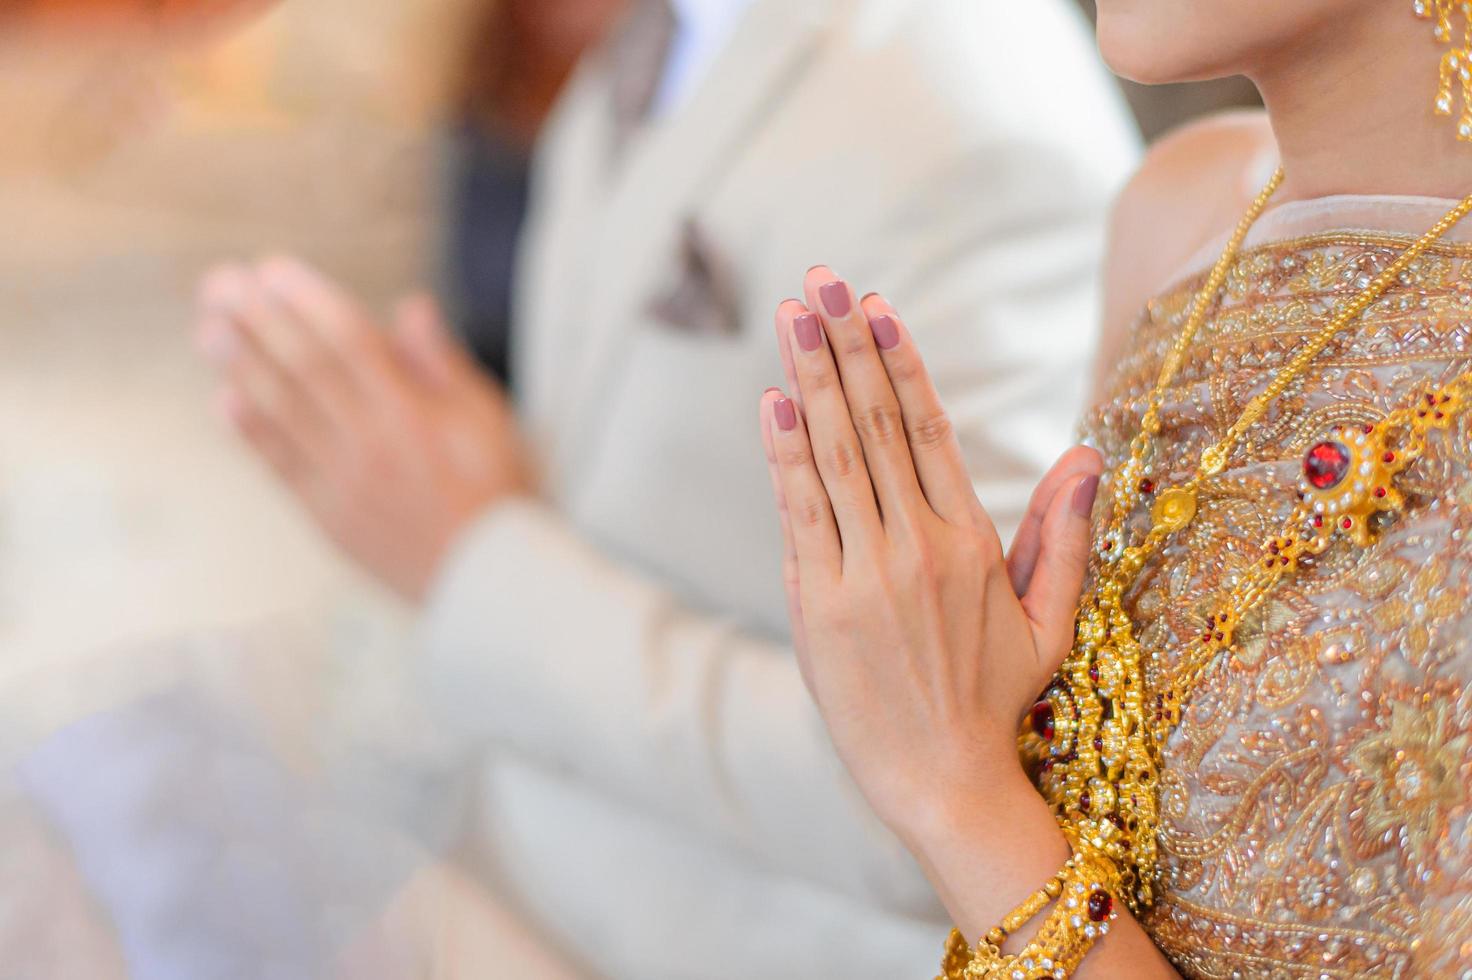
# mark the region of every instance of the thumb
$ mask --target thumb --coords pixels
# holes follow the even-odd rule
[[[1022,604],[1032,623],[1042,666],[1050,673],[1056,670],[1071,648],[1078,602],[1090,557],[1091,517],[1100,482],[1099,473],[1093,472],[1066,482],[1054,496],[1044,516],[1037,566]]]
[[[453,336],[437,303],[429,295],[417,294],[400,301],[396,308],[392,336],[395,348],[408,367],[423,381],[436,388],[448,387],[467,366],[466,354],[458,339]]]

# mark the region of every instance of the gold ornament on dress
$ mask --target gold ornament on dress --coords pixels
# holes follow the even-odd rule
[[[1207,672],[1235,656],[1235,633],[1244,616],[1261,605],[1283,579],[1342,535],[1360,547],[1370,543],[1379,521],[1406,503],[1394,480],[1425,451],[1430,431],[1446,427],[1472,403],[1472,372],[1422,394],[1378,423],[1334,430],[1306,454],[1296,505],[1282,529],[1263,543],[1259,560],[1223,592],[1201,634],[1153,698],[1146,692],[1143,651],[1124,603],[1147,559],[1196,518],[1200,484],[1223,470],[1242,437],[1342,331],[1389,291],[1419,257],[1472,211],[1470,195],[1392,262],[1303,345],[1200,459],[1196,473],[1184,483],[1158,492],[1147,472],[1165,393],[1219,296],[1248,233],[1283,180],[1281,169],[1252,203],[1194,301],[1187,322],[1165,357],[1128,456],[1111,476],[1112,508],[1098,551],[1100,566],[1093,589],[1081,599],[1073,649],[1049,689],[1032,709],[1021,739],[1023,754],[1039,760],[1039,782],[1072,846],[1073,856],[1055,879],[1028,899],[973,950],[959,933],[952,933],[943,962],[942,980],[1069,977],[1118,914],[1116,898],[1136,914],[1154,905],[1156,887],[1162,748]],[[1051,899],[1057,899],[1036,937],[1018,954],[1002,954],[1002,942],[1043,910]],[[1126,543],[1128,521],[1144,499],[1154,496],[1150,528],[1137,544]]]
[[[1439,115],[1452,116],[1455,112],[1460,89],[1461,115],[1457,127],[1458,139],[1472,142],[1472,0],[1414,0],[1414,12],[1421,18],[1434,21],[1436,39],[1453,47],[1442,57],[1435,109]],[[1458,13],[1463,19],[1461,47],[1457,47],[1454,25]]]

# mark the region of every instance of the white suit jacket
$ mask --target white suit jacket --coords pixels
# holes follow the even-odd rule
[[[1070,0],[758,0],[691,99],[642,133],[611,168],[606,64],[590,58],[558,109],[537,162],[516,329],[519,399],[529,433],[545,453],[547,500],[497,506],[463,537],[441,575],[425,618],[426,670],[440,709],[487,747],[476,836],[501,893],[590,974],[630,980],[743,980],[830,977],[887,979],[931,975],[949,926],[915,863],[869,812],[837,760],[790,655],[780,579],[779,540],[755,411],[763,388],[784,382],[770,320],[813,263],[829,263],[861,291],[879,290],[905,314],[953,416],[984,502],[1009,536],[1038,477],[1070,441],[1094,338],[1096,280],[1106,206],[1137,158],[1134,132]]]

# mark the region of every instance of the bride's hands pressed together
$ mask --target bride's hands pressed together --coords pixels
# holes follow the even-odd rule
[[[956,437],[914,343],[896,311],[876,295],[859,301],[851,288],[823,266],[805,279],[806,302],[788,301],[777,310],[777,333],[792,394],[770,389],[761,401],[763,434],[786,542],[785,577],[801,667],[844,761],[880,817],[914,848],[927,828],[953,819],[948,809],[973,805],[980,786],[994,802],[1032,793],[1016,755],[1018,723],[1068,652],[1089,548],[1089,519],[1099,483],[1100,457],[1082,446],[1067,452],[1040,484],[1009,555],[973,490]]]

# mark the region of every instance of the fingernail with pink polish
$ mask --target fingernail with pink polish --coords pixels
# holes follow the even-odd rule
[[[1089,518],[1092,513],[1100,482],[1100,476],[1094,475],[1087,478],[1079,484],[1074,493],[1072,504],[1074,510],[1077,515],[1084,518]]]
[[[775,401],[773,407],[775,418],[780,429],[786,432],[792,431],[796,426],[796,411],[793,402],[789,399],[784,397]]]
[[[842,281],[834,281],[820,287],[819,293],[824,307],[829,314],[834,317],[845,317],[851,312],[852,306],[851,295],[847,284]]]
[[[898,346],[900,339],[898,326],[893,318],[885,314],[881,314],[870,321],[871,329],[876,343],[882,350],[890,350]]]
[[[793,319],[793,329],[799,345],[804,351],[812,352],[817,350],[822,345],[821,328],[817,316],[811,313],[803,313]]]

